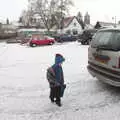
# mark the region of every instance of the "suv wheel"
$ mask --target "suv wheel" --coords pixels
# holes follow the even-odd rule
[[[85,45],[85,42],[81,41],[81,44],[84,45]]]

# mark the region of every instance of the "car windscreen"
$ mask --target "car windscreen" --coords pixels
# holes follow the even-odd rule
[[[91,47],[94,47],[102,49],[116,50],[120,50],[120,31],[99,31],[101,32],[97,32],[97,34],[96,34],[91,42]]]

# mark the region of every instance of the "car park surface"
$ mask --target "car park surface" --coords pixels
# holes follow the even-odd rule
[[[19,44],[12,44],[0,43],[0,102],[0,120],[102,120],[119,120],[120,110],[120,89],[115,87],[109,86],[108,84],[104,84],[100,81],[90,75],[87,70],[88,58],[88,45],[83,46],[75,42],[67,42],[65,43],[55,44],[51,46],[37,47],[34,48],[26,46],[22,46]],[[67,85],[64,96],[62,100],[62,107],[60,108],[50,102],[49,97],[49,87],[48,82],[46,79],[46,70],[54,61],[54,57],[55,53],[61,53],[66,59],[63,66],[65,81]]]

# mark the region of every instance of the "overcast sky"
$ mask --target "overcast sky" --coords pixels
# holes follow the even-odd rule
[[[120,4],[119,0],[73,0],[74,4],[75,4],[73,8],[70,10],[71,15],[76,15],[79,10],[83,15],[84,16],[87,11],[90,14],[91,18],[91,23],[95,23],[97,20],[102,21],[115,22],[112,19],[112,17],[116,16],[118,22],[119,19],[120,21]],[[0,0],[1,1],[0,6],[0,21],[1,19],[6,20],[4,19],[9,18],[11,20],[17,20],[20,15],[22,10],[27,8],[27,0]]]
[[[78,11],[80,11],[84,14],[83,15],[88,11],[89,15],[90,13],[91,18],[91,22],[94,23],[98,20],[101,21],[105,21],[106,23],[106,21],[110,22],[114,22],[114,20],[111,20],[113,19],[111,18],[116,16],[117,21],[120,20],[120,0],[74,0],[75,7],[73,7],[75,8],[71,10],[74,14]]]
[[[22,11],[22,10],[27,9],[27,2],[28,4],[27,0],[0,0],[0,20],[6,20],[6,18],[9,18],[11,20],[17,20],[20,15]]]

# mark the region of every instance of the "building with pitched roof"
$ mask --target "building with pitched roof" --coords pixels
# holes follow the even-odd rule
[[[77,16],[71,16],[73,17],[68,17],[64,18],[64,20],[62,22],[62,27],[61,31],[60,29],[57,31],[64,33],[75,34],[73,35],[81,33],[82,31],[83,30],[81,25],[78,21],[76,17]]]

